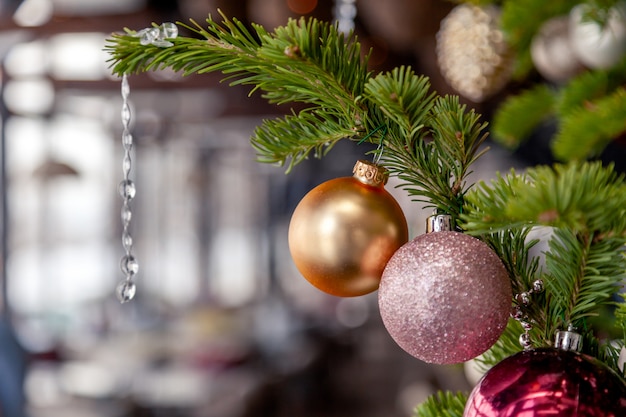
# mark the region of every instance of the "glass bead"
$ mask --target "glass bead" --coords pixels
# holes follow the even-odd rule
[[[122,206],[121,213],[121,217],[123,224],[127,224],[130,223],[132,216],[132,212],[129,206],[125,204]]]
[[[121,113],[121,117],[123,124],[127,126],[131,118],[131,111],[130,106],[127,102],[123,103]]]
[[[519,294],[516,296],[518,302],[524,305],[529,305],[530,303],[530,294],[527,292],[523,292]]]
[[[124,280],[118,284],[116,290],[116,294],[118,299],[121,303],[125,303],[131,301],[134,297],[136,293],[136,287],[135,283],[129,280]]]
[[[131,157],[129,153],[126,153],[123,158],[122,165],[122,170],[125,177],[128,177],[132,168],[132,161]]]
[[[123,256],[120,261],[120,268],[123,273],[128,277],[135,275],[139,269],[139,265],[134,256],[129,254]]]
[[[532,343],[530,339],[530,335],[527,333],[522,333],[519,338],[519,342],[521,346],[525,349],[528,349],[532,347]]]
[[[519,306],[515,306],[517,307],[513,309],[511,313],[511,317],[516,320],[520,320],[524,318],[524,313]]]
[[[124,231],[122,235],[122,244],[124,249],[128,252],[132,248],[133,242],[132,236],[127,232],[129,231]]]
[[[532,324],[530,322],[524,321],[520,321],[520,323],[522,327],[525,331],[530,331],[532,328]]]
[[[135,197],[136,193],[136,190],[135,185],[133,181],[129,179],[124,179],[119,185],[119,192],[122,198],[129,200]]]
[[[124,131],[122,135],[122,142],[125,150],[129,151],[132,147],[133,143],[133,137],[131,133],[127,131]]]
[[[176,38],[178,35],[178,28],[174,23],[168,22],[166,22],[161,25],[160,30],[162,40],[163,39],[168,39]]]
[[[130,93],[130,88],[127,76],[124,74],[122,78],[121,87],[121,94],[123,99],[127,99],[129,97]]]
[[[140,44],[143,45],[148,45],[153,43],[159,37],[160,33],[159,29],[157,28],[151,27],[153,28],[147,28],[142,30],[137,34],[140,38]]]

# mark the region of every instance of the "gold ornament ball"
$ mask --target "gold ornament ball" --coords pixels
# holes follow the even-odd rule
[[[382,167],[363,161],[358,161],[354,170],[354,176],[334,179],[323,183],[312,190],[300,201],[293,214],[289,225],[288,240],[291,256],[300,273],[314,286],[329,294],[342,297],[358,296],[373,292],[378,288],[381,276],[387,262],[398,248],[408,241],[408,229],[406,219],[397,201],[385,190],[386,174]]]

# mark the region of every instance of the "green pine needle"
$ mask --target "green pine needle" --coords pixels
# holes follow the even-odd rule
[[[531,168],[523,175],[518,175],[513,171],[506,176],[500,176],[489,185],[482,183],[478,184],[465,198],[469,205],[464,216],[465,228],[472,233],[477,234],[492,233],[498,230],[506,230],[518,227],[540,225],[564,228],[580,232],[596,232],[623,236],[626,229],[626,187],[623,176],[616,173],[612,166],[604,167],[598,162],[591,163],[573,163],[551,167],[539,166]]]
[[[479,116],[460,105],[458,97],[439,97],[431,91],[428,79],[415,73],[410,67],[402,67],[375,76],[368,71],[368,55],[362,53],[360,45],[352,34],[345,35],[334,25],[311,18],[291,19],[286,25],[269,32],[259,25],[248,27],[236,19],[229,19],[222,15],[223,20],[220,24],[209,17],[206,29],[192,21],[192,26],[182,25],[196,34],[196,38],[180,37],[171,40],[173,46],[165,48],[142,44],[132,31],[112,35],[105,49],[110,53],[113,72],[119,75],[170,68],[183,74],[221,72],[230,84],[251,86],[251,93],[258,91],[272,104],[304,103],[304,110],[278,119],[266,120],[256,130],[251,140],[259,161],[287,166],[287,171],[310,155],[321,158],[342,138],[379,144],[378,155],[392,174],[400,176],[410,195],[456,217],[462,206],[462,196],[471,185],[465,183],[471,164],[480,156],[479,147],[484,140],[484,123],[479,122]]]
[[[565,329],[569,323],[580,329],[584,328],[586,318],[597,315],[603,306],[615,304],[614,297],[622,288],[622,282],[626,277],[626,260],[622,251],[626,240],[622,237],[596,239],[594,235],[579,234],[567,229],[556,229],[554,238],[550,239],[550,249],[546,256],[546,272],[544,279],[546,290],[552,297],[549,307],[550,324],[554,327],[550,330]]]
[[[623,175],[618,175],[611,166],[605,168],[599,163],[571,163],[567,165],[531,168],[523,175],[511,174],[498,177],[489,187],[482,183],[465,196],[467,211],[461,216],[465,229],[472,234],[514,236],[533,226],[541,225],[554,227],[554,234],[549,243],[549,250],[546,254],[546,267],[541,276],[546,287],[545,294],[534,295],[530,308],[526,311],[534,326],[533,341],[540,345],[551,341],[555,331],[565,329],[570,324],[582,329],[590,317],[598,315],[603,308],[613,305],[626,277],[626,258],[623,253],[626,242],[626,188]],[[497,239],[491,238],[487,240],[505,263],[514,286],[530,288],[529,280],[535,279],[535,266],[526,271],[512,266],[511,257],[526,251],[510,237]],[[530,262],[522,257],[519,264]],[[507,252],[507,246],[511,246],[511,253]]]
[[[252,146],[257,152],[259,162],[267,163],[286,164],[288,173],[296,165],[308,157],[311,152],[318,158],[325,156],[338,141],[354,134],[353,130],[331,120],[327,117],[320,116],[318,111],[303,111],[298,114],[289,115],[283,118],[264,120],[262,124],[256,128],[251,141]]]
[[[550,87],[545,84],[539,84],[530,88],[515,96],[510,96],[495,112],[492,128],[493,138],[501,144],[511,149],[515,149],[519,146],[532,134],[534,129],[542,122],[554,115],[554,109],[556,93]]]
[[[611,94],[594,101],[588,101],[584,107],[580,107],[563,116],[559,130],[553,141],[553,151],[556,157],[561,160],[582,160],[599,155],[610,142],[626,132],[626,88],[620,87]]]
[[[431,396],[423,403],[416,408],[412,417],[462,417],[467,399],[467,395],[463,393],[440,392]]]
[[[377,106],[387,118],[397,124],[401,134],[410,139],[419,136],[423,129],[426,117],[432,107],[435,94],[430,91],[430,84],[427,77],[416,75],[411,68],[402,66],[384,74],[380,74],[369,80],[365,87],[365,97]]]

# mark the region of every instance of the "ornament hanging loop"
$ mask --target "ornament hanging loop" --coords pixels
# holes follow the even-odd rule
[[[374,164],[379,164],[383,154],[384,146],[383,142],[388,130],[388,126],[383,124],[377,127],[366,135],[357,143],[359,145],[363,143],[378,131],[382,130],[378,146],[374,152],[376,156],[373,161]]]

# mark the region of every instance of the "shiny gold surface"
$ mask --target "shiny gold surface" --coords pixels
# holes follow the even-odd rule
[[[330,294],[345,297],[362,295],[375,291],[378,287],[383,270],[388,260],[408,239],[408,230],[406,220],[400,207],[393,197],[381,186],[373,186],[365,184],[352,176],[328,181],[311,190],[302,200],[294,211],[289,228],[289,246],[292,257],[299,271],[312,284],[319,289]]]

